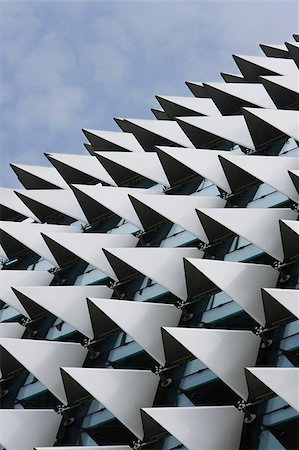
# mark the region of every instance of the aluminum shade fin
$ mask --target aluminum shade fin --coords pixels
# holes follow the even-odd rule
[[[54,167],[40,166],[27,165],[15,164],[10,164],[13,170],[17,176],[22,185],[27,189],[67,189],[68,185]]]
[[[191,117],[177,118],[178,123],[189,137],[195,147],[203,147],[207,148],[214,144],[214,142],[220,139],[223,139],[246,148],[254,150],[255,146],[250,134],[244,117],[240,115],[241,116],[198,117]]]
[[[216,243],[234,234],[241,236],[254,244],[279,261],[283,261],[284,257],[280,234],[279,219],[295,219],[297,215],[295,211],[285,208],[278,209],[274,208],[263,209],[259,208],[212,208],[210,209],[201,209],[197,210],[198,216],[207,235],[210,243]]]
[[[192,143],[176,122],[165,120],[161,121],[144,119],[124,119],[121,125],[123,130],[126,131],[132,132],[143,148],[147,151],[154,150],[155,145],[174,145],[184,147],[193,147]]]
[[[297,43],[292,43],[286,42],[285,44],[289,52],[289,53],[297,66],[299,69],[299,44]]]
[[[241,72],[245,79],[249,82],[259,82],[259,76],[267,75],[296,75],[297,71],[297,68],[294,61],[282,58],[265,57],[261,56],[255,56],[233,55],[233,57]]]
[[[56,435],[60,424],[61,418],[54,410],[46,409],[4,409],[0,411],[0,420],[1,424],[0,433],[0,441],[3,447],[8,450],[31,450],[36,446],[40,446],[53,445],[56,439]]]
[[[91,368],[73,368],[63,367],[62,374],[70,404],[73,402],[72,391],[72,380],[79,384],[83,389],[89,393],[102,404],[122,423],[136,436],[141,440],[143,436],[143,430],[140,412],[140,408],[152,406],[160,378],[147,370],[138,370]],[[69,377],[64,377],[66,373]]]
[[[248,391],[245,376],[244,368],[255,365],[261,339],[249,331],[209,329],[195,328],[169,328],[163,327],[163,337],[166,357],[166,361],[170,364],[175,361],[176,356],[175,347],[175,343],[167,335],[171,336],[211,370],[225,383],[244,400],[248,397]]]
[[[299,100],[299,81],[298,76],[268,76],[260,77],[260,80],[263,84],[268,93],[277,107],[282,109],[286,108],[295,109],[298,104]]]
[[[141,194],[147,195],[152,194],[158,194],[158,192],[146,189],[136,188],[112,187],[77,185],[73,185],[74,193],[78,200],[82,209],[88,218],[89,223],[102,219],[110,213],[115,214],[133,224],[140,229],[142,229],[142,225],[129,199],[128,195]]]
[[[297,290],[289,289],[282,289],[270,288],[261,290],[264,305],[266,320],[266,327],[270,327],[278,325],[285,322],[289,322],[294,320],[299,319],[299,294]]]
[[[68,233],[68,235],[60,233],[43,233],[42,235],[54,258],[59,267],[64,267],[72,263],[77,259],[82,259],[103,272],[108,276],[114,279],[116,278],[114,273],[103,252],[103,247],[131,247],[137,245],[138,239],[131,235],[125,235],[98,233],[82,233],[78,234],[74,233]]]
[[[98,182],[103,182],[113,186],[115,183],[105,169],[98,162],[96,157],[92,156],[69,154],[50,153],[45,155],[68,184],[89,184],[91,181],[94,184]]]
[[[299,368],[271,367],[262,367],[250,368],[252,367],[246,369],[246,373],[249,392],[250,392],[249,399],[250,401],[261,400],[264,398],[268,397],[271,391],[273,392],[284,400],[294,409],[299,412],[299,398],[298,394],[299,380]]]
[[[169,183],[161,165],[160,161],[156,153],[152,152],[143,154],[139,153],[109,152],[95,152],[95,154],[101,163],[118,185],[126,185],[136,178],[141,177],[151,180],[156,183],[161,184],[164,186],[169,187]]]
[[[279,273],[270,266],[261,264],[255,264],[236,262],[221,261],[202,259],[188,259],[185,260],[185,268],[188,294],[190,298],[196,298],[213,293],[219,290],[224,292],[261,325],[265,325],[265,316],[260,291],[262,287],[266,288],[275,286],[279,275]]]
[[[132,133],[126,133],[110,131],[97,130],[87,129],[83,129],[83,132],[91,144],[94,151],[122,151],[143,152],[143,149]]]
[[[21,220],[28,217],[32,218],[34,220],[38,221],[37,217],[33,213],[19,198],[16,192],[27,192],[24,190],[15,190],[11,188],[4,188],[0,187],[0,220],[11,220],[16,221]]]
[[[282,242],[284,251],[284,261],[291,261],[296,260],[299,256],[299,222],[294,220],[280,220],[280,225]]]
[[[0,323],[0,338],[21,338],[24,333],[25,329],[23,326],[16,322],[9,322],[5,323]]]
[[[104,251],[111,265],[119,280],[122,280],[132,276],[135,271],[137,271],[153,280],[163,287],[168,290],[179,298],[183,299],[187,299],[187,293],[184,272],[183,258],[201,258],[204,254],[196,248],[143,248],[139,247],[134,249],[106,248]]]
[[[158,196],[146,195],[130,194],[131,201],[135,209],[144,228],[145,229],[150,229],[155,227],[166,220],[177,224],[197,237],[202,241],[207,242],[207,237],[197,217],[195,209],[203,207],[211,208],[220,207],[225,205],[225,201],[219,197],[206,197],[198,196],[176,195],[162,195]]]
[[[109,328],[102,328],[101,317],[105,324],[110,318],[110,329],[115,330],[115,324],[129,335],[148,353],[161,365],[165,365],[165,358],[162,339],[161,326],[177,326],[181,317],[182,311],[177,308],[173,305],[154,303],[119,300],[111,300],[91,298],[89,301],[89,305],[95,336],[100,336],[102,331],[109,332]]]
[[[299,195],[299,170],[291,170],[290,169],[289,174],[296,189]]]
[[[158,95],[156,97],[158,101],[166,113],[169,119],[173,119],[178,116],[190,116],[194,115],[215,116],[219,116],[221,115],[218,109],[212,99],[208,98],[181,97],[177,96],[162,96]]]
[[[80,221],[87,223],[87,220],[72,191],[70,189],[66,190],[33,190],[20,192],[16,191],[16,194],[20,199],[38,218],[42,222],[48,221],[51,216],[57,212],[74,219]]]
[[[281,136],[291,137],[299,141],[299,112],[292,110],[286,110],[254,108],[243,108],[243,113],[251,135],[256,147],[257,148],[267,144]]]
[[[2,355],[1,368],[3,376],[9,375],[11,364],[7,362],[6,352],[10,355],[20,364],[28,370],[36,378],[45,385],[48,390],[64,404],[68,403],[62,381],[60,371],[60,366],[79,366],[81,367],[87,354],[88,350],[81,345],[76,343],[39,340],[4,338],[0,340],[0,345],[3,350],[1,351]]]
[[[28,250],[35,253],[49,262],[56,265],[56,262],[43,239],[41,233],[56,233],[59,235],[64,235],[67,233],[78,234],[81,230],[77,228],[64,225],[34,224],[36,223],[1,221],[0,224],[0,242],[7,256],[12,259],[17,257],[24,252]]]
[[[219,161],[218,155],[225,155],[229,152],[224,151],[196,149],[197,150],[163,147],[158,147],[158,155],[171,186],[175,185],[197,174],[211,181],[226,192],[231,193],[231,189],[227,180],[224,172]]]
[[[232,406],[209,406],[207,407],[168,407],[146,408],[142,409],[142,414],[145,430],[152,427],[151,419],[153,420],[181,442],[184,446],[190,450],[196,450],[200,449],[209,450],[239,450],[244,415]]]
[[[30,317],[27,312],[19,301],[11,288],[19,286],[42,286],[49,285],[53,279],[54,275],[46,271],[36,271],[14,270],[0,270],[0,299],[4,302],[12,307],[28,318]]]
[[[112,290],[105,286],[67,286],[35,287],[25,287],[21,286],[13,289],[16,295],[31,318],[37,318],[46,310],[53,314],[72,326],[84,335],[91,339],[94,337],[86,300],[87,297],[100,297],[109,298],[112,294]]]
[[[290,56],[286,47],[284,44],[280,45],[266,44],[260,44],[260,46],[265,55],[268,57],[285,58],[289,60]]]
[[[290,178],[288,171],[293,170],[298,168],[298,158],[294,157],[282,157],[258,155],[252,156],[243,156],[230,154],[227,151],[226,155],[219,155],[220,161],[232,191],[237,192],[259,182],[266,183],[286,196],[296,202],[298,201],[298,194]]]
[[[275,105],[266,90],[261,84],[255,83],[205,83],[205,87],[223,115],[228,115],[242,112],[241,111],[241,107],[248,106],[257,106],[265,108],[275,108]]]

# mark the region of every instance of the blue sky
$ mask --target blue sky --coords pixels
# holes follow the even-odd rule
[[[298,1],[241,1],[162,0],[56,1],[0,0],[0,45],[1,157],[0,184],[4,186],[19,187],[18,181],[8,166],[9,162],[48,165],[43,152],[85,153],[82,128],[117,130],[113,117],[139,118],[153,118],[149,108],[156,106],[154,95],[190,95],[184,81],[220,81],[219,71],[237,72],[231,57],[232,53],[259,55],[258,43],[281,43],[292,39],[291,34],[299,30]]]

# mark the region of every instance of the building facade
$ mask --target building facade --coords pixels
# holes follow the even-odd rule
[[[264,56],[233,56],[240,74],[222,73],[223,83],[186,82],[193,95],[186,97],[156,96],[161,107],[152,109],[154,120],[115,119],[121,132],[83,129],[87,139],[85,155],[46,153],[48,164],[44,166],[10,164],[24,188],[0,188],[0,248],[2,263],[0,274],[1,421],[0,448],[10,450],[101,448],[115,450],[141,449],[148,450],[222,450],[253,449],[266,450],[297,449],[299,445],[299,338],[298,317],[299,233],[298,220],[299,186],[299,77],[299,36],[282,45],[261,45]]]

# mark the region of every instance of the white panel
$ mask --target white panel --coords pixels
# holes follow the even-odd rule
[[[121,422],[135,435],[141,439],[143,435],[143,430],[140,412],[140,409],[144,407],[150,407],[153,403],[160,378],[147,370],[138,370],[91,368],[68,368],[64,367],[63,370],[68,374],[96,399],[101,403]]]
[[[177,224],[197,237],[202,241],[208,242],[206,234],[198,219],[195,209],[198,208],[212,208],[224,206],[226,202],[219,197],[208,197],[179,195],[163,195],[157,196],[145,195],[137,195],[133,194],[131,197],[133,204],[140,218],[141,222],[144,214],[144,208],[137,207],[139,202],[140,202],[147,207],[148,220],[151,221],[151,209],[161,215],[170,221]],[[139,201],[134,203],[135,198]]]
[[[56,233],[60,235],[64,235],[67,233],[78,233],[82,231],[78,228],[62,225],[39,224],[22,222],[0,221],[0,229],[40,256],[55,265],[56,262],[43,239],[41,233]],[[4,245],[5,240],[4,236],[2,239]]]
[[[299,85],[298,74],[295,76],[261,76],[261,81],[262,83],[264,79],[265,80],[282,87],[286,89],[294,92],[299,93]]]
[[[152,133],[162,137],[178,145],[185,147],[193,147],[193,145],[185,134],[176,122],[172,121],[165,120],[161,121],[144,119],[125,119],[126,122],[131,123]]]
[[[191,328],[164,328],[166,332],[172,336],[199,360],[200,360],[218,376],[223,381],[243,399],[247,398],[248,392],[244,369],[246,367],[255,365],[261,339],[249,331]],[[167,346],[165,350],[167,360]]]
[[[9,208],[14,211],[26,217],[29,217],[37,221],[39,221],[38,220],[34,214],[30,210],[18,197],[15,192],[19,192],[22,193],[27,192],[26,190],[22,189],[16,190],[11,188],[7,188],[1,187],[0,190],[0,205]]]
[[[4,348],[23,366],[40,381],[46,386],[48,390],[54,394],[64,405],[67,401],[60,373],[60,367],[65,366],[79,366],[81,367],[87,354],[88,350],[81,345],[76,343],[39,340],[1,338],[0,345]]]
[[[226,155],[221,155],[221,158],[229,161],[233,164],[265,183],[268,184],[296,202],[298,201],[298,194],[288,174],[288,170],[297,169],[298,167],[298,158],[292,157],[262,156],[264,155],[246,156],[234,155],[227,152]],[[238,172],[234,175],[238,178],[238,184],[242,185],[242,178]],[[224,169],[229,179],[231,175]]]
[[[24,305],[25,309],[29,300],[32,304],[28,310],[28,315],[33,310],[35,304],[50,312],[55,316],[61,318],[64,322],[68,323],[83,334],[89,338],[93,339],[93,333],[86,301],[86,297],[104,297],[108,298],[112,295],[113,291],[105,286],[54,286],[46,287],[17,287],[15,292],[21,302],[24,295]]]
[[[81,172],[110,185],[115,185],[113,180],[105,169],[98,162],[96,156],[85,155],[67,154],[51,153],[46,154],[52,164],[55,161],[62,163],[72,168]],[[60,168],[57,166],[57,170]]]
[[[251,373],[257,378],[265,385],[276,394],[286,401],[292,408],[299,412],[299,398],[298,394],[299,382],[299,368],[265,367],[258,367],[254,368],[246,368]],[[249,388],[250,391],[250,385]]]
[[[3,338],[21,338],[21,337],[24,333],[25,329],[23,326],[18,323],[14,322],[8,322],[6,323],[0,323],[0,337]]]
[[[266,123],[272,126],[287,136],[294,138],[295,140],[299,140],[299,112],[294,110],[274,110],[258,108],[244,108],[244,110],[249,112],[253,115],[262,120]]]
[[[106,248],[106,251],[131,267],[155,281],[181,299],[187,299],[186,283],[185,282],[183,258],[201,258],[204,253],[195,248],[143,248],[139,247],[132,249],[127,249],[116,248],[114,249]],[[117,262],[112,261],[112,267],[117,273],[116,266]]]
[[[142,225],[129,199],[128,195],[142,194],[145,195],[152,194],[157,195],[159,192],[151,190],[138,188],[112,187],[80,185],[73,185],[76,188],[75,193],[76,196],[76,190],[82,192],[93,200],[97,202],[105,208],[113,212],[117,215],[138,227],[140,229],[142,229]],[[81,202],[83,210],[84,210],[84,206]]]
[[[113,162],[118,165],[138,174],[155,182],[163,185],[169,187],[169,184],[159,159],[156,153],[152,152],[143,153],[105,152],[95,152],[101,162],[101,157]],[[111,175],[113,178],[113,174],[111,170]],[[156,121],[157,123],[160,121]]]
[[[196,149],[198,150],[176,148],[164,147],[158,147],[161,151],[161,159],[164,153],[188,168],[214,183],[226,192],[231,193],[231,190],[219,161],[218,155],[226,156],[229,153],[225,151],[212,150]],[[168,167],[166,162],[167,174],[172,170],[170,166]],[[241,154],[239,158],[243,157]]]
[[[265,325],[265,316],[260,291],[262,287],[272,287],[276,285],[279,273],[270,266],[259,264],[255,264],[236,262],[221,261],[202,259],[189,259],[188,257],[186,266],[187,280],[188,285],[194,283],[196,291],[198,285],[199,293],[205,290],[202,279],[202,284],[199,283],[199,279],[188,280],[188,263],[189,263],[221,290],[227,294],[261,325]]]
[[[184,123],[191,125],[203,131],[240,145],[250,149],[255,149],[255,147],[250,134],[245,120],[243,116],[219,116],[215,117],[179,117],[179,125],[181,122],[184,126]]]
[[[11,164],[12,167],[18,175],[19,169],[23,172],[46,181],[46,182],[63,189],[68,189],[69,187],[68,185],[55,168],[52,167],[42,166],[26,165],[20,164]],[[34,177],[31,180],[32,184],[34,181]],[[36,181],[37,187],[38,189],[38,181]]]
[[[33,200],[37,204],[36,206],[38,209],[38,203],[43,205],[77,220],[84,222],[88,222],[76,199],[73,192],[70,189],[66,190],[50,189],[48,190],[44,189],[40,190],[35,190],[19,191],[21,200],[24,197],[29,199]]]
[[[286,59],[280,58],[258,56],[232,55],[236,58],[236,62],[239,67],[242,73],[243,59],[245,63],[249,62],[254,66],[260,67],[281,75],[293,75],[297,73],[297,68],[294,61]]]
[[[173,305],[154,303],[119,300],[93,299],[89,300],[123,330],[128,334],[147,352],[161,365],[165,365],[165,358],[162,339],[161,326],[177,326],[181,316],[182,312]]]
[[[244,415],[232,406],[209,406],[207,407],[166,407],[148,408],[142,410],[190,450],[238,450],[241,436]]]
[[[48,237],[56,243],[62,248],[62,260],[63,258],[63,248],[68,250],[83,260],[102,271],[108,276],[115,279],[116,277],[103,252],[103,247],[109,247],[113,246],[118,247],[128,247],[135,246],[139,242],[137,238],[131,235],[106,234],[104,233],[89,233],[73,234],[69,233],[64,235],[60,233],[44,233],[45,239]],[[53,252],[54,258],[57,250],[54,248]],[[51,249],[51,243],[47,240],[47,243]]]
[[[174,107],[172,107],[173,110],[177,104],[180,107],[185,108],[198,113],[202,115],[209,116],[219,116],[221,115],[218,109],[212,99],[208,98],[185,97],[177,96],[162,96],[158,95],[156,97],[163,109],[167,112],[167,102],[165,105],[165,101],[174,104]],[[180,116],[180,113],[175,115]],[[179,107],[177,111],[179,112]]]
[[[109,148],[105,148],[105,141],[119,147],[129,151],[136,152],[145,152],[141,146],[132,133],[117,132],[113,131],[108,131],[89,129],[83,129],[83,131],[87,137],[90,141],[94,149],[94,150],[98,149],[103,148],[103,150],[109,150]],[[97,145],[97,137],[100,143],[100,148]],[[88,136],[91,134],[93,136]]]
[[[55,441],[61,418],[54,410],[28,409],[24,410],[22,409],[7,409],[5,410],[0,410],[0,420],[1,424],[0,431],[0,441],[3,447],[8,450],[32,450],[34,446],[38,446],[53,445]]]
[[[49,285],[53,279],[53,275],[48,272],[39,271],[9,270],[0,270],[0,299],[4,302],[11,306],[25,316],[30,317],[19,301],[10,287],[27,286],[38,286]]]
[[[297,215],[296,212],[285,208],[278,209],[270,208],[266,209],[258,208],[226,208],[214,209],[199,209],[199,212],[212,219],[220,225],[225,227],[232,231],[236,234],[243,237],[257,246],[276,259],[282,261],[284,257],[280,235],[279,219],[295,219]],[[202,224],[209,237],[209,224],[205,225],[204,220]],[[221,229],[216,231],[221,235]],[[222,231],[225,237],[225,230]],[[201,214],[199,214],[201,220]]]
[[[292,289],[283,289],[272,288],[268,289],[262,289],[262,294],[265,312],[267,326],[278,324],[282,321],[287,320],[287,321],[294,320],[295,318],[299,319],[299,294],[298,290]]]

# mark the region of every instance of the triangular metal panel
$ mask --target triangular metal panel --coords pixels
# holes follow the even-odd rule
[[[298,259],[299,255],[299,222],[295,220],[280,220],[281,237],[284,253],[284,261],[293,261]]]
[[[27,165],[19,164],[10,164],[11,167],[16,174],[19,180],[23,186],[27,189],[67,189],[68,185],[54,167],[40,166]]]
[[[244,415],[232,406],[209,406],[207,407],[164,407],[146,408],[142,409],[142,414],[145,431],[152,426],[148,421],[151,418],[178,440],[189,450],[196,450],[200,449],[209,450],[239,450]]]
[[[21,286],[45,286],[50,284],[53,279],[54,275],[46,271],[36,271],[14,270],[0,270],[0,299],[4,302],[11,306],[25,316],[29,318],[30,317],[27,312],[24,308],[19,301],[11,288]]]
[[[299,382],[299,368],[271,367],[261,367],[251,368],[252,367],[246,369],[246,373],[249,392],[250,392],[249,401],[261,400],[265,397],[269,396],[269,393],[272,391],[288,403],[294,409],[299,412],[299,398],[298,394]]]
[[[147,276],[181,299],[187,299],[187,290],[185,280],[183,258],[201,258],[204,253],[196,248],[143,248],[139,247],[134,249],[106,248],[104,251],[115,273],[120,280],[129,278],[137,271]]]
[[[131,247],[136,245],[138,240],[135,236],[129,235],[110,234],[100,233],[82,233],[78,234],[72,233],[65,234],[59,233],[41,233],[45,241],[53,255],[55,262],[61,268],[73,263],[77,259],[82,259],[103,272],[108,276],[114,279],[116,279],[115,273],[114,273],[103,252],[103,247]]]
[[[178,184],[193,175],[199,174],[201,176],[211,181],[226,192],[231,193],[231,189],[227,180],[224,172],[219,161],[218,155],[225,155],[229,152],[223,151],[213,150],[195,149],[197,150],[163,147],[158,147],[158,152],[157,152],[168,179],[172,186]]]
[[[55,265],[56,262],[43,239],[41,233],[56,233],[59,235],[64,235],[68,233],[76,234],[82,231],[79,228],[62,225],[39,224],[23,222],[21,222],[0,221],[0,242],[5,252],[10,259],[15,258],[25,250],[27,249],[35,253]]]
[[[222,114],[226,115],[240,113],[241,107],[248,106],[258,106],[264,108],[275,108],[275,105],[264,87],[258,83],[206,83],[205,86]]]
[[[295,140],[299,140],[299,112],[291,110],[272,109],[254,108],[243,108],[243,113],[256,148],[258,148],[271,142],[281,136],[293,137]]]
[[[278,58],[259,56],[255,56],[233,55],[233,57],[240,70],[245,79],[249,82],[258,82],[261,75],[292,75],[296,74],[297,69],[294,61],[282,58]]]
[[[190,298],[198,298],[215,292],[219,290],[224,292],[252,317],[261,325],[265,325],[265,316],[260,291],[262,287],[266,288],[275,286],[279,275],[279,273],[270,266],[261,264],[255,264],[236,262],[220,261],[204,259],[191,259],[189,258],[185,260],[185,268],[188,294]]]
[[[282,157],[258,155],[254,156],[245,155],[243,156],[226,153],[226,155],[220,155],[219,158],[225,174],[233,192],[238,192],[253,184],[260,182],[264,182],[296,202],[298,201],[298,194],[289,176],[288,170],[298,169],[298,158],[289,156],[290,157]]]
[[[219,197],[206,197],[198,196],[176,195],[162,195],[158,196],[146,195],[136,195],[132,194],[130,197],[132,203],[145,230],[154,227],[163,222],[163,218],[180,226],[191,233],[202,241],[207,242],[207,237],[197,217],[195,209],[200,207],[215,208],[224,206],[226,202]]]
[[[160,96],[156,96],[158,101],[171,120],[178,116],[193,116],[191,115],[200,116],[202,115],[207,116],[220,116],[221,114],[212,99],[208,98],[202,98],[171,96]]]
[[[95,152],[95,154],[103,166],[119,186],[125,186],[137,177],[143,177],[153,181],[156,183],[169,187],[168,181],[164,172],[157,154],[152,152],[143,154],[139,153],[109,152]]]
[[[87,297],[92,297],[109,298],[112,294],[112,290],[105,286],[73,286],[27,287],[19,286],[13,290],[31,318],[38,318],[42,311],[48,311],[65,322],[70,324],[84,335],[91,339],[93,338],[93,332],[92,328],[86,300]]]
[[[296,190],[298,190],[297,191],[299,195],[299,170],[290,170],[289,172],[290,178],[291,178]]]
[[[286,47],[284,44],[280,45],[266,44],[260,44],[260,46],[262,50],[267,57],[281,58],[290,59],[290,56]]]
[[[115,330],[115,324],[129,335],[148,353],[161,365],[165,365],[165,358],[162,339],[161,326],[177,326],[181,317],[182,311],[172,305],[157,303],[142,302],[119,300],[112,300],[89,298],[89,305],[91,309],[93,305],[99,310],[95,314],[91,314],[95,309],[90,310],[95,336],[100,336],[101,328],[101,315],[106,322],[108,317],[111,321],[111,330]]]
[[[68,184],[88,184],[93,181],[96,180],[93,184],[97,182],[103,182],[113,186],[116,184],[101,164],[99,164],[96,157],[90,155],[88,156],[84,155],[68,154],[50,153],[45,155]]]
[[[0,220],[12,220],[16,221],[26,219],[24,218],[29,217],[34,220],[39,221],[33,213],[19,198],[17,193],[27,192],[24,190],[15,190],[11,188],[7,188],[1,187],[0,190]],[[6,210],[8,210],[6,215]]]
[[[56,439],[56,435],[62,418],[53,410],[47,409],[4,409],[0,411],[0,420],[1,424],[0,431],[0,441],[3,447],[8,450],[32,450],[34,446],[40,446],[53,445]]]
[[[83,222],[87,223],[87,220],[71,189],[66,190],[44,190],[16,191],[16,194],[20,199],[38,218],[42,222],[48,221],[49,218],[53,213],[58,212],[64,215]]]
[[[258,336],[254,335],[251,331],[192,328],[183,328],[179,327],[167,328],[164,327],[165,332],[169,334],[189,351],[193,355],[202,362],[210,369],[225,383],[243,399],[247,398],[248,392],[244,369],[246,367],[255,365],[261,340]],[[165,349],[166,361],[170,364],[174,361],[168,360],[168,347],[166,343]],[[173,349],[169,352],[173,355]]]
[[[124,119],[123,123],[119,124],[122,126],[123,131],[127,131],[132,132],[143,148],[147,151],[154,150],[155,145],[174,145],[184,147],[193,147],[192,143],[176,122],[163,120],[162,121],[143,119]]]
[[[240,115],[241,116],[198,117],[191,117],[177,118],[178,123],[189,137],[195,147],[201,148],[209,148],[216,140],[223,139],[242,146],[249,149],[255,150],[255,146],[247,127],[244,117]]]
[[[269,94],[276,106],[281,109],[288,108],[292,109],[296,109],[299,101],[299,81],[298,76],[267,76],[263,77],[260,77],[260,80]]]
[[[60,367],[65,366],[79,366],[81,367],[87,354],[88,350],[81,345],[76,343],[39,340],[3,338],[0,341],[0,346],[14,358],[41,382],[46,386],[48,390],[64,404],[68,403],[62,381],[60,371]],[[1,370],[5,377],[5,358],[3,357]]]
[[[152,406],[160,378],[147,370],[138,370],[91,368],[73,368],[63,367],[62,372],[62,376],[66,373],[85,390],[101,403],[122,423],[136,436],[141,440],[143,436],[143,430],[140,412],[140,408]],[[71,395],[72,385],[70,378],[65,379],[66,389],[67,395]],[[71,403],[75,399],[69,398]]]
[[[297,215],[295,211],[285,208],[278,209],[274,208],[265,209],[261,208],[211,208],[207,209],[197,209],[198,216],[207,235],[210,243],[216,243],[234,234],[241,236],[254,244],[279,261],[283,261],[284,258],[282,244],[280,238],[280,234],[279,219],[295,219]]]
[[[78,200],[90,223],[103,219],[108,213],[113,213],[133,224],[140,229],[143,229],[142,225],[129,199],[129,194],[141,194],[145,195],[152,194],[156,195],[160,193],[152,190],[137,188],[112,187],[79,185],[73,185],[74,193]]]
[[[269,288],[261,290],[264,305],[266,320],[266,327],[270,327],[279,325],[283,323],[288,322],[299,319],[299,294],[298,290],[292,289],[283,289]]]
[[[96,130],[88,129],[83,129],[83,132],[91,144],[94,151],[123,151],[142,152],[144,151],[132,133],[126,133],[111,131]]]

